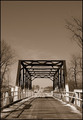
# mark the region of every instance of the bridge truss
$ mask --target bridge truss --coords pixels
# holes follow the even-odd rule
[[[65,87],[65,83],[67,82],[66,75],[67,77],[66,70],[66,61],[64,60],[19,60],[18,67],[17,76],[16,85],[21,87],[22,89],[26,88],[28,89],[32,89],[32,81],[36,78],[48,78],[53,81],[53,91],[57,86],[59,89],[62,88],[64,89]]]

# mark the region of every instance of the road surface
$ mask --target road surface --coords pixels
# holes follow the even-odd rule
[[[70,105],[60,101],[51,97],[46,97],[48,98],[38,98],[32,99],[22,102],[17,103],[2,111],[5,113],[2,113],[4,117],[2,117],[9,120],[10,119],[30,119],[28,120],[33,119],[76,119],[74,120],[79,119],[83,118],[82,117],[81,113],[73,107],[70,106]],[[13,112],[9,112],[8,110],[10,110]],[[5,112],[7,111],[7,113]]]

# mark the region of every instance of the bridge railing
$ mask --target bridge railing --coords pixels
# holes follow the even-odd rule
[[[79,107],[82,108],[82,93],[83,95],[82,90],[74,90],[73,92],[69,92],[63,91],[59,92],[58,90],[58,92],[54,92],[53,95],[55,98],[62,99],[62,101],[68,102],[69,103],[74,104],[74,105]]]
[[[23,90],[16,86],[6,91],[1,91],[1,95],[2,93],[1,97],[0,102],[1,100],[1,108],[2,108],[16,101],[18,101],[25,98],[30,97],[34,94],[33,93],[32,91],[27,89],[23,89]]]

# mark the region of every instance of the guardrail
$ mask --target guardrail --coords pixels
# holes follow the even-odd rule
[[[83,103],[82,98],[82,94],[83,94],[82,90],[74,90],[74,92],[65,92],[67,91],[55,92],[54,91],[53,96],[59,99],[61,99],[66,102],[74,104],[74,105],[79,107],[82,108],[82,101]]]
[[[1,91],[2,96],[1,97],[0,102],[1,100],[1,108],[2,108],[16,101],[23,99],[27,97],[31,97],[33,94],[33,92],[32,91],[27,89],[23,89],[23,90],[16,86],[16,87],[11,88],[7,91]]]

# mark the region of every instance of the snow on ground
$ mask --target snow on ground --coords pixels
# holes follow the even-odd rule
[[[64,105],[65,106],[69,106],[71,108],[72,112],[74,112],[80,114],[82,113],[78,110],[77,110],[75,106],[68,104]]]
[[[69,104],[63,101],[58,99],[58,98],[53,97],[53,98],[58,100],[59,101],[65,106],[69,106],[70,107],[72,112],[77,113],[81,115],[82,113],[78,110],[77,110],[75,106]]]

